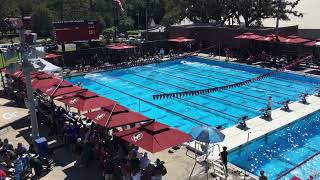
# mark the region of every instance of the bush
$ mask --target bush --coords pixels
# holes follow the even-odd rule
[[[117,27],[110,27],[112,28],[108,28],[104,29],[102,33],[104,37],[104,40],[105,38],[108,43],[111,39],[113,39],[114,34],[117,29],[115,28]]]

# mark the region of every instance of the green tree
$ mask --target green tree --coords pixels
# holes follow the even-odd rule
[[[20,12],[18,5],[18,2],[17,4],[16,0],[0,0],[0,16],[1,20],[2,20],[7,17],[14,16],[12,17],[17,16],[21,13]]]
[[[247,28],[248,27],[254,24],[258,24],[264,19],[277,17],[278,13],[279,13],[281,20],[289,20],[289,15],[301,17],[302,15],[301,13],[295,10],[296,6],[299,4],[300,0],[288,1],[284,2],[280,4],[280,8],[278,10],[278,0],[211,0],[210,1],[206,0],[166,0],[165,3],[165,14],[163,20],[163,24],[170,25],[180,21],[185,18],[187,18],[194,22],[199,23],[208,23],[213,20],[220,24],[224,24],[228,21],[233,22],[235,19],[238,24],[243,20]]]
[[[52,18],[50,12],[50,10],[43,4],[41,4],[35,7],[32,15],[33,23],[33,31],[41,35],[48,35],[52,27]]]
[[[186,9],[188,6],[187,1],[183,0],[163,0],[163,3],[165,11],[164,16],[161,21],[163,25],[168,26],[169,26],[182,21],[183,19],[187,17],[186,14]]]
[[[22,0],[24,1],[20,1],[18,5],[18,7],[20,11],[21,16],[30,16],[32,14],[32,10],[33,4],[32,0]]]

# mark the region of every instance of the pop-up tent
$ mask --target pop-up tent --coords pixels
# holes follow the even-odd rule
[[[49,73],[59,73],[62,69],[62,68],[55,65],[41,58],[38,58],[34,59],[29,59],[36,69],[38,69],[38,71],[41,71]]]

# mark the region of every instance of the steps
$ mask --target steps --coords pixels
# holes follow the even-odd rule
[[[227,178],[227,176],[225,172],[225,168],[222,164],[221,160],[218,160],[210,162],[211,169],[213,169],[213,172],[210,174],[213,175],[214,178],[222,180],[226,180]]]

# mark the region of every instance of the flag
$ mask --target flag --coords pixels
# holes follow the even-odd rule
[[[20,56],[19,52],[15,49],[7,48],[9,49],[2,49],[0,52],[0,68],[6,67],[7,66],[13,63],[16,63],[18,60],[19,62]]]
[[[117,4],[120,8],[123,12],[124,10],[121,0],[113,0],[113,2]]]

